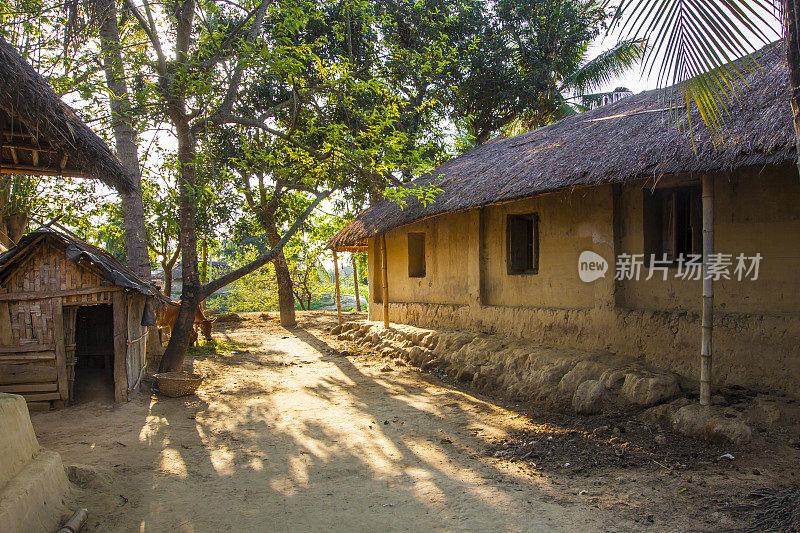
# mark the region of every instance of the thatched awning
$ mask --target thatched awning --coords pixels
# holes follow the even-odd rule
[[[788,76],[783,43],[773,43],[760,52],[761,71],[745,74],[736,104],[732,105],[722,130],[722,141],[715,146],[713,137],[696,110],[690,115],[696,153],[691,142],[685,109],[665,109],[665,103],[677,89],[647,91],[594,110],[569,117],[551,125],[515,137],[495,139],[439,166],[433,173],[410,184],[437,183],[442,192],[427,206],[411,200],[404,208],[386,199],[364,211],[335,235],[328,243],[329,248],[341,249],[406,224],[436,215],[533,196],[557,190],[645,178],[655,178],[667,174],[725,171],[748,166],[793,162],[796,158],[795,137],[789,100]]]
[[[97,179],[120,192],[132,191],[133,181],[124,172],[120,162],[105,143],[84,123],[78,118],[70,107],[63,103],[49,85],[13,47],[0,38],[0,174],[59,175]]]

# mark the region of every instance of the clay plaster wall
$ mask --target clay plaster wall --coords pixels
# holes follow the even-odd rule
[[[613,236],[611,230],[611,186],[580,190],[570,194],[551,194],[502,205],[483,208],[481,231],[481,263],[483,304],[493,306],[579,308],[594,307],[596,298],[594,285],[581,282],[577,274],[577,260],[582,250],[593,249],[607,252],[611,250]],[[539,218],[539,273],[508,275],[507,268],[506,217],[510,214],[537,214]]]
[[[715,251],[750,256],[760,253],[762,258],[758,280],[754,281],[720,280],[715,283],[715,308],[725,312],[778,314],[800,312],[800,279],[797,275],[800,255],[800,188],[796,169],[781,167],[768,167],[761,169],[751,169],[733,174],[719,174],[715,176],[714,227]],[[666,281],[656,276],[649,280],[617,282],[617,305],[627,308],[644,309],[700,311],[701,280],[675,280],[672,276]],[[641,181],[623,185],[619,201],[619,250],[631,254],[643,252],[643,196],[649,193],[652,182]],[[661,178],[659,187],[667,187],[691,182],[689,178]],[[649,270],[643,269],[643,279]],[[692,182],[699,185],[698,177]]]
[[[471,226],[477,222],[477,212],[447,214],[436,218],[417,222],[389,232],[386,237],[388,269],[388,289],[390,302],[424,302],[440,304],[468,304],[470,287],[466,270],[471,250],[470,240],[466,237],[473,233]],[[426,275],[422,277],[410,277],[408,270],[408,233],[425,233],[425,257]],[[370,272],[377,270],[378,275],[371,276],[375,283],[370,285],[374,294],[376,288],[380,294],[380,261],[370,260]],[[370,249],[378,249],[378,240],[372,240]]]
[[[700,339],[700,281],[668,280],[614,282],[614,257],[619,253],[642,253],[642,199],[647,183],[641,182],[564,192],[435,218],[392,231],[387,238],[389,269],[389,318],[394,322],[512,335],[551,345],[605,351],[641,358],[649,364],[696,380]],[[794,169],[786,167],[750,170],[733,175],[715,175],[715,248],[722,252],[763,255],[758,281],[724,281],[715,283],[714,382],[783,391],[800,397],[800,289],[796,265],[800,264],[800,218],[796,206],[800,204],[800,182]],[[505,214],[534,212],[540,215],[540,273],[519,277],[505,273]],[[429,240],[429,278],[408,279],[405,234],[422,229],[438,238]],[[584,250],[593,250],[609,260],[609,274],[593,283],[582,283],[577,276],[577,256]],[[371,290],[380,286],[380,264],[377,247],[370,247]],[[379,298],[370,298],[369,319],[382,320],[384,310]],[[662,178],[659,186],[675,186],[688,178]]]

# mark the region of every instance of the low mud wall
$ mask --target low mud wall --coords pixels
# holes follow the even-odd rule
[[[390,303],[389,317],[392,321],[422,327],[467,330],[483,333],[507,335],[557,347],[594,351],[599,350],[634,359],[662,371],[677,373],[691,383],[698,380],[701,330],[699,313],[682,311],[670,312],[613,308],[535,308],[488,306],[468,306],[410,303]],[[723,312],[719,309],[715,314],[713,376],[714,384],[785,393],[800,398],[800,317],[793,315],[751,315]],[[382,320],[382,304],[370,304],[370,319]]]
[[[403,359],[425,370],[438,369],[459,380],[469,382],[477,388],[520,400],[540,400],[556,406],[571,405],[577,412],[591,414],[612,407],[636,406],[642,408],[654,406],[682,396],[681,377],[674,373],[655,369],[646,364],[604,352],[587,352],[582,350],[539,345],[527,340],[501,335],[483,334],[453,330],[435,330],[399,325],[386,329],[380,323],[352,322],[334,330],[341,340],[358,341],[372,345],[384,356]]]
[[[386,329],[381,322],[355,321],[334,327],[331,331],[339,340],[370,348],[400,367],[409,363],[429,371],[439,371],[484,391],[522,401],[540,401],[559,411],[571,411],[579,414],[624,413],[652,426],[711,441],[726,441],[741,445],[753,439],[753,428],[763,429],[778,424],[800,428],[800,406],[797,401],[781,396],[734,388],[714,396],[712,408],[699,408],[695,381],[674,372],[660,369],[644,360],[621,356],[607,351],[549,346],[514,336],[448,329],[426,329],[408,325],[393,324]],[[392,363],[383,368],[392,370]]]

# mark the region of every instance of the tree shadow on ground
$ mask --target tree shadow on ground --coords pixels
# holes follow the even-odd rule
[[[366,373],[307,328],[273,329],[264,333],[284,342],[254,347],[221,357],[199,357],[186,363],[195,371],[208,368],[215,373],[194,397],[172,398],[144,394],[136,403],[106,414],[113,433],[95,428],[87,421],[82,427],[94,445],[120,448],[115,457],[123,466],[113,470],[113,484],[90,529],[130,531],[204,531],[409,530],[465,530],[596,529],[601,522],[585,508],[552,504],[554,488],[543,478],[531,481],[486,458],[487,435],[501,436],[508,430],[498,418],[486,419],[501,409],[473,395],[437,384],[431,376],[400,373],[390,375]],[[235,330],[219,334],[221,339],[238,340]],[[91,459],[91,449],[80,451]]]
[[[559,513],[548,513],[535,488],[522,486],[514,476],[479,460],[473,451],[486,445],[479,432],[488,430],[481,414],[496,409],[490,404],[459,391],[435,388],[408,376],[400,380],[369,376],[304,327],[286,331],[306,345],[298,351],[252,349],[250,354],[225,361],[234,367],[224,384],[202,396],[205,401],[157,400],[151,404],[145,431],[152,446],[161,450],[152,478],[153,498],[141,505],[140,523],[150,530],[192,526],[200,530],[233,525],[244,531],[269,529],[304,530],[370,530],[445,529],[505,530],[555,526],[551,519]],[[241,367],[259,366],[264,375],[252,376]],[[264,364],[283,357],[286,367]],[[531,491],[531,500],[520,499],[518,491]],[[193,424],[193,433],[178,430]]]

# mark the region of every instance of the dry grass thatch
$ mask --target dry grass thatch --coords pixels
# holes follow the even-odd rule
[[[749,72],[743,68],[745,84],[741,84],[737,103],[731,106],[722,129],[721,142],[715,145],[713,136],[695,109],[690,116],[696,153],[691,142],[685,109],[666,110],[665,105],[677,89],[647,91],[594,110],[567,118],[546,127],[511,138],[498,138],[442,164],[430,175],[415,181],[410,186],[436,181],[441,190],[434,203],[424,206],[414,200],[403,208],[390,201],[382,201],[363,212],[328,242],[329,247],[339,249],[411,222],[432,216],[531,196],[556,190],[672,174],[726,171],[747,166],[785,163],[796,159],[795,138],[789,101],[788,77],[783,43],[773,43],[760,52],[761,71]]]
[[[731,509],[747,522],[747,527],[743,530],[749,533],[774,532],[800,532],[800,487],[775,488],[761,487],[752,491],[747,502],[731,506]]]
[[[77,117],[72,109],[62,102],[50,86],[12,46],[0,38],[0,130],[5,134],[14,134],[11,140],[4,134],[0,139],[0,145],[23,141],[31,146],[43,148],[40,159],[37,151],[37,159],[22,168],[31,174],[51,173],[54,168],[60,173],[98,179],[120,192],[127,192],[133,190],[133,181],[124,171],[120,162],[105,143],[84,123]],[[13,157],[17,160],[22,156],[17,153],[31,153],[31,149],[15,150]],[[3,159],[8,161],[9,148],[4,148]],[[17,170],[10,166],[6,170]]]

